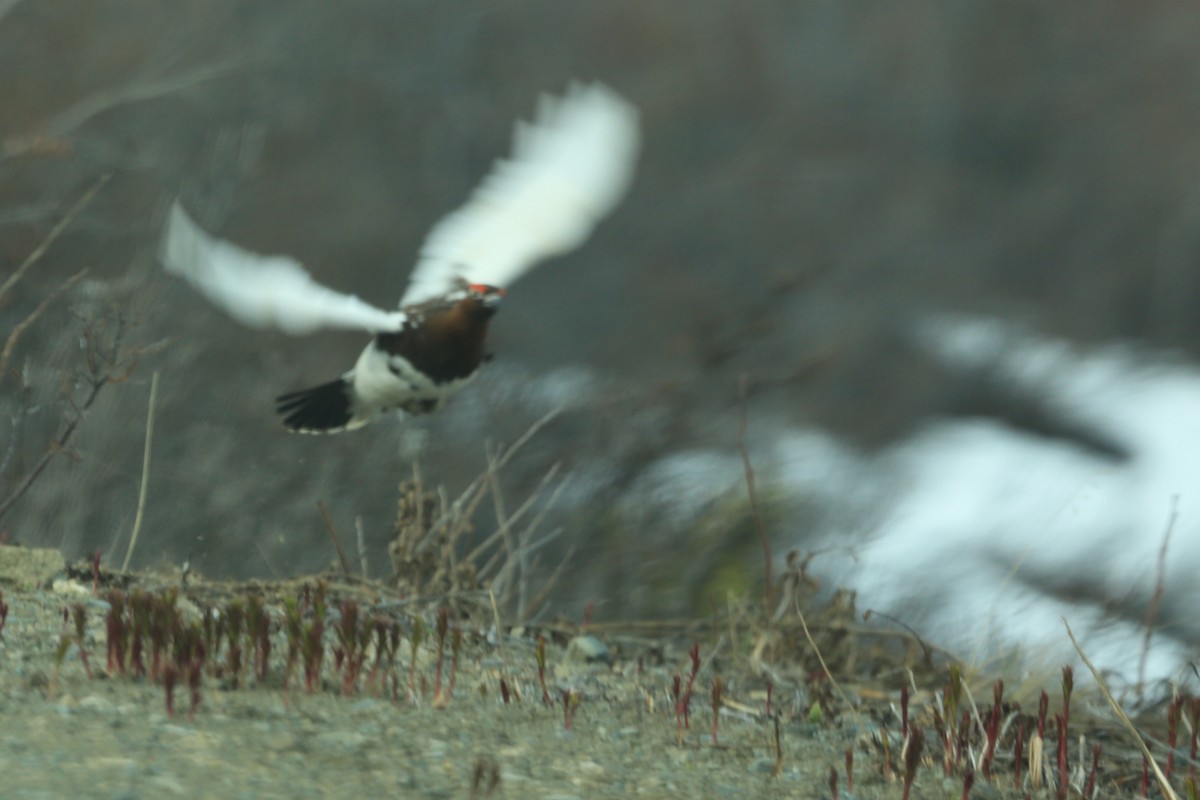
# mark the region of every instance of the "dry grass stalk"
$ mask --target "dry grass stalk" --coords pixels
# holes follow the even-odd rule
[[[566,483],[561,480],[549,499],[522,529],[517,526],[528,516],[561,469],[553,465],[534,491],[510,514],[499,481],[500,472],[530,439],[560,412],[556,409],[533,424],[518,440],[506,449],[488,447],[486,469],[452,502],[425,489],[415,464],[413,481],[402,484],[397,515],[396,532],[388,549],[396,581],[416,596],[438,593],[467,595],[488,586],[500,604],[514,607],[521,619],[541,604],[549,593],[546,586],[531,600],[528,581],[537,563],[532,554],[558,536],[558,530],[538,538],[535,533]],[[473,531],[473,517],[488,493],[492,498],[498,529],[461,556],[461,551]],[[475,565],[492,551],[481,568]]]
[[[329,512],[323,501],[318,500],[316,505],[323,522],[326,531],[333,543],[344,575],[349,577],[351,573],[348,560],[340,537]]]
[[[854,708],[855,704],[850,699],[843,690],[826,663],[821,651],[813,637],[808,626],[804,615],[797,606],[796,612],[806,638],[818,660],[827,678],[841,697],[847,709]]]
[[[32,251],[0,287],[0,301],[2,301],[15,285],[41,258],[49,248],[92,200],[99,191],[111,178],[111,174],[105,174],[100,177],[68,211],[63,217],[51,230],[38,246]]]
[[[127,548],[122,567],[123,572],[128,571],[131,558],[137,542],[141,527],[147,492],[151,450],[152,446],[154,416],[156,407],[159,377],[159,372],[155,371],[152,377],[145,432],[144,442],[143,465],[134,523],[129,544]]]
[[[1077,640],[1069,624],[1064,617],[1063,621],[1070,639],[1081,659],[1092,674],[1097,686],[1117,716],[1122,725],[1132,736],[1135,742],[1152,769],[1163,796],[1169,800],[1180,800],[1150,752],[1140,733],[1113,696],[1101,674],[1088,657]]]
[[[773,557],[770,540],[765,528],[757,495],[755,477],[750,458],[746,440],[747,424],[747,394],[748,376],[743,374],[739,382],[739,391],[740,409],[738,431],[739,451],[742,459],[747,490],[756,532],[763,551],[764,584],[763,589],[763,613],[769,629],[772,621],[770,615],[772,607],[773,585],[772,565]]]

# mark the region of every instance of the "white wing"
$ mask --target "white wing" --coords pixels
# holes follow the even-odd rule
[[[315,282],[299,263],[289,257],[258,255],[211,236],[194,223],[176,200],[171,209],[159,257],[166,270],[182,278],[241,323],[260,328],[273,327],[289,334],[305,334],[324,328],[363,329],[372,332],[398,329],[405,316],[400,312],[386,312],[349,295],[338,293]]]
[[[637,113],[634,107],[603,85],[573,86],[563,99],[543,97],[535,124],[517,123],[512,159],[499,161],[464,206],[442,219],[426,238],[401,307],[438,297],[453,289],[458,278],[499,287],[507,286],[542,259],[574,249],[585,240],[598,220],[611,211],[629,186],[639,143]]]

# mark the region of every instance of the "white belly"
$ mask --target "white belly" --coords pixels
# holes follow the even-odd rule
[[[378,349],[373,341],[362,352],[352,372],[356,416],[368,417],[394,410],[401,410],[411,413],[434,411],[447,398],[463,388],[473,379],[474,373],[463,378],[438,384],[416,369],[402,356],[388,354]]]

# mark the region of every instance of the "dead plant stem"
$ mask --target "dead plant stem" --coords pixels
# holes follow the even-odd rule
[[[159,380],[159,372],[155,371],[152,376],[145,431],[143,459],[143,464],[134,524],[122,566],[122,571],[127,572],[140,532],[147,493],[154,422]]]
[[[60,436],[52,442],[35,465],[4,502],[0,504],[0,519],[2,519],[30,488],[56,454],[63,452],[86,412],[91,408],[100,392],[110,381],[103,378],[92,378],[89,393],[82,404],[77,407],[75,415],[69,420]]]
[[[1132,735],[1138,747],[1153,770],[1163,796],[1169,800],[1179,800],[1178,796],[1169,783],[1136,727],[1113,696],[1101,674],[1088,657],[1077,640],[1068,622],[1063,617],[1063,622],[1069,637],[1078,654],[1093,676],[1099,689],[1114,711],[1125,729]]]
[[[362,576],[366,580],[369,576],[368,561],[363,524],[361,515],[356,515],[355,520],[356,540]]]
[[[34,310],[12,329],[6,340],[3,350],[0,354],[0,383],[8,371],[8,365],[19,341],[28,328],[32,325],[51,304],[80,280],[89,270],[84,268],[66,280],[48,294]]]
[[[101,176],[76,202],[51,230],[38,246],[26,257],[13,274],[8,277],[0,287],[0,301],[2,301],[15,285],[41,258],[49,248],[92,200],[98,192],[111,178],[111,174],[106,174]]]
[[[819,647],[810,632],[804,615],[797,605],[796,612],[807,640],[816,656],[826,676],[832,685],[840,695],[847,708],[854,708],[854,705],[836,680],[824,659]]]
[[[756,532],[763,550],[764,585],[763,590],[764,603],[763,612],[766,623],[770,628],[772,622],[771,615],[773,590],[772,561],[772,549],[764,524],[757,496],[755,478],[749,454],[746,437],[747,429],[747,395],[748,375],[742,374],[739,381],[739,402],[740,407],[738,431],[739,450],[741,455],[749,500]]]
[[[334,546],[344,574],[349,578],[351,574],[348,560],[342,543],[331,516],[323,501],[318,500],[316,505],[324,524],[326,530]]]

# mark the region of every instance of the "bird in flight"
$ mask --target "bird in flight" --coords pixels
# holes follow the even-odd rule
[[[638,114],[633,106],[602,84],[573,85],[562,98],[543,97],[534,123],[517,123],[511,158],[499,160],[463,206],[441,219],[427,235],[397,310],[386,311],[316,283],[296,259],[256,254],[214,237],[199,227],[176,201],[170,211],[160,255],[165,270],[179,276],[242,324],[300,335],[327,328],[359,329],[375,334],[351,370],[331,382],[277,397],[277,410],[288,430],[306,433],[330,433],[359,428],[391,411],[412,415],[434,411],[472,379],[487,358],[484,342],[488,325],[506,288],[539,262],[578,247],[624,195],[630,183],[639,145]]]

